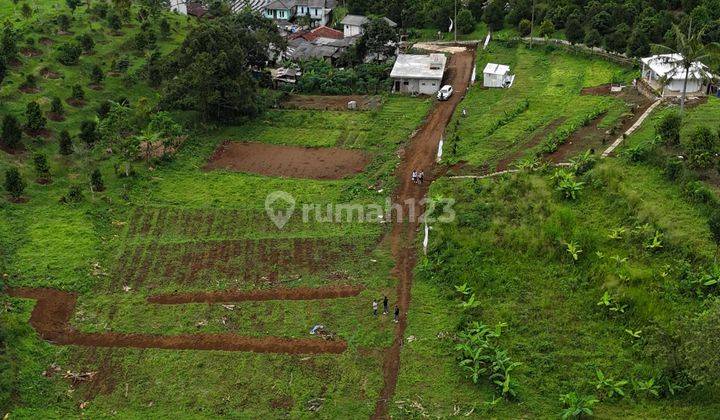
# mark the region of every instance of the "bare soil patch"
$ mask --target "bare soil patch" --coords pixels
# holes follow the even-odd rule
[[[54,44],[54,42],[52,39],[45,37],[44,37],[39,40],[39,41],[42,45],[46,46],[50,46]]]
[[[232,290],[209,292],[196,292],[167,294],[150,296],[147,301],[151,303],[166,304],[207,303],[218,303],[252,301],[285,300],[305,300],[332,299],[357,296],[365,288],[362,286],[332,286],[315,288],[302,287],[292,288],[279,288],[264,290],[254,290],[248,291]]]
[[[40,73],[42,77],[46,78],[47,79],[57,79],[61,77],[61,74],[46,68],[42,69]]]
[[[598,127],[606,114],[601,115],[586,126],[576,131],[564,144],[560,145],[556,151],[546,156],[549,161],[556,163],[566,162],[571,157],[589,150],[601,151],[606,144],[630,128],[644,113],[652,104],[650,100],[635,89],[627,87],[618,93],[611,93],[609,84],[588,88],[583,88],[582,94],[593,94],[611,96],[621,99],[631,105],[631,115],[621,119],[616,127],[608,129]]]
[[[20,52],[24,57],[28,57],[29,58],[41,56],[43,52],[33,48],[22,48]]]
[[[84,107],[86,103],[85,100],[77,99],[73,98],[69,98],[65,101],[71,106],[81,108],[79,107]]]
[[[291,339],[276,337],[255,338],[226,333],[218,334],[193,334],[165,335],[134,333],[83,333],[73,329],[68,323],[75,309],[77,294],[51,289],[11,288],[6,291],[11,296],[38,300],[30,316],[30,324],[42,338],[57,345],[72,345],[96,347],[156,348],[182,350],[205,350],[246,351],[266,353],[309,354],[334,353],[343,353],[347,348],[347,343],[341,340],[305,339]]]
[[[52,137],[52,132],[48,129],[44,129],[40,130],[24,130],[27,135],[31,137],[38,137],[47,138],[45,139]]]
[[[47,118],[53,121],[57,122],[61,122],[65,120],[65,116],[56,113],[50,112],[47,113]]]
[[[368,110],[380,108],[381,100],[379,96],[356,95],[342,96],[308,95],[300,95],[290,94],[280,104],[280,108],[291,109],[331,110],[348,111],[348,102],[352,101],[356,101],[358,110]]]
[[[313,179],[339,179],[361,172],[371,160],[371,156],[361,151],[337,148],[315,148],[275,145],[251,142],[236,142],[226,141],[217,149],[204,169],[206,170],[223,169],[272,176]]]
[[[36,87],[30,86],[23,86],[18,89],[23,93],[28,94],[35,94],[40,92],[40,88],[35,86]]]
[[[534,136],[533,136],[529,142],[523,145],[521,149],[506,157],[500,160],[496,168],[496,171],[502,171],[507,169],[514,162],[525,154],[526,150],[536,146],[549,134],[555,131],[566,119],[565,116],[554,120]]]
[[[100,84],[91,83],[90,85],[89,83],[89,88],[93,90],[98,91],[103,90],[103,86],[104,85]]]

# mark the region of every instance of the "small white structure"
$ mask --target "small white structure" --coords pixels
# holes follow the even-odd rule
[[[643,64],[642,73],[642,77],[651,87],[659,92],[662,97],[675,96],[680,96],[682,95],[686,72],[682,65],[683,56],[677,54],[662,54],[640,59]],[[705,95],[708,83],[715,77],[709,71],[708,67],[704,64],[700,62],[694,62],[688,72],[688,77],[686,91],[688,95]]]
[[[515,75],[510,75],[510,67],[506,65],[492,63],[488,63],[483,71],[484,75],[484,87],[503,88],[507,88],[513,85]]]
[[[170,7],[171,11],[176,12],[180,14],[186,15],[188,14],[187,9],[187,1],[185,0],[170,0]]]
[[[363,26],[371,20],[365,16],[359,15],[353,15],[349,14],[344,17],[342,21],[344,37],[353,37],[363,35],[364,31]],[[397,24],[393,21],[385,17],[382,18],[393,28],[397,27]]]
[[[433,95],[440,89],[447,61],[447,57],[442,54],[416,55],[405,54],[398,55],[390,76],[393,81],[393,91],[405,93]]]

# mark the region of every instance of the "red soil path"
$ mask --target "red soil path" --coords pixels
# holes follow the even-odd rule
[[[458,104],[462,101],[469,83],[475,59],[473,50],[451,55],[443,84],[452,84],[456,93],[447,101],[437,103],[428,116],[424,124],[414,137],[397,172],[399,186],[395,193],[394,202],[402,206],[406,215],[409,211],[406,199],[420,203],[427,193],[430,183],[438,174],[435,160],[440,139]],[[391,232],[391,246],[396,265],[393,272],[398,278],[397,293],[400,312],[399,322],[396,327],[392,346],[386,351],[383,368],[384,376],[384,385],[376,405],[373,418],[387,418],[389,402],[394,394],[398,377],[401,347],[407,324],[407,313],[410,306],[413,271],[416,261],[415,238],[418,224],[415,220],[407,223],[395,223]],[[410,175],[413,169],[425,170],[427,182],[420,186],[411,182]]]
[[[212,303],[219,303],[249,301],[288,300],[308,300],[341,298],[357,296],[365,288],[362,286],[331,286],[333,287],[311,288],[306,287],[288,288],[279,288],[264,290],[257,290],[247,291],[233,290],[206,292],[177,293],[156,295],[148,297],[148,302],[160,304]]]
[[[248,142],[235,142],[227,141],[217,149],[206,166],[205,170],[220,169],[228,169],[243,172],[272,176],[314,179],[338,179],[361,172],[371,160],[371,156],[361,151],[337,148],[311,148]]]
[[[129,333],[83,333],[75,330],[68,324],[74,311],[77,298],[77,294],[51,289],[39,288],[35,289],[25,288],[14,288],[6,291],[11,296],[38,300],[30,316],[30,323],[42,338],[58,345],[71,345],[99,347],[153,348],[183,350],[205,350],[246,351],[264,353],[309,354],[342,353],[347,349],[347,343],[343,341],[328,341],[320,339],[290,339],[275,337],[258,338],[241,336],[234,334],[196,334],[164,335]]]

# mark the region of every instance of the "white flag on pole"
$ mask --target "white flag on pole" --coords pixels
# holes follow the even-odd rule
[[[452,32],[453,31],[454,23],[452,18],[450,18],[450,23],[448,32]]]

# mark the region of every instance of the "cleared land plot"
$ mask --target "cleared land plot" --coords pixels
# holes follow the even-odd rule
[[[63,292],[51,289],[21,289],[10,289],[8,293],[12,296],[37,300],[29,322],[41,337],[57,344],[98,347],[154,348],[182,350],[205,350],[248,351],[266,353],[308,354],[329,353],[341,353],[348,347],[344,341],[328,341],[321,339],[290,339],[274,337],[260,338],[246,337],[235,334],[190,334],[168,335],[106,332],[102,333],[86,333],[77,331],[68,324],[75,310],[77,296],[72,293]]]
[[[465,162],[472,166],[487,166],[495,169],[501,162],[504,167],[514,162],[501,161],[509,156],[522,157],[525,150],[529,154],[542,151],[547,140],[583,124],[587,120],[593,120],[603,113],[608,114],[600,125],[601,129],[607,129],[615,125],[621,116],[628,108],[623,100],[615,97],[581,94],[582,88],[606,84],[615,79],[631,78],[631,70],[602,60],[556,51],[549,54],[540,49],[529,49],[523,46],[508,48],[499,43],[492,43],[487,51],[478,52],[477,68],[481,71],[488,62],[507,64],[516,75],[515,84],[509,89],[487,89],[482,87],[482,73],[477,84],[470,88],[463,103],[456,112],[448,130],[445,158],[450,161]],[[464,118],[460,113],[464,107],[468,115]],[[457,144],[453,144],[455,133],[458,137]]]
[[[280,108],[291,109],[333,110],[341,111],[348,110],[348,102],[355,101],[359,110],[367,110],[376,109],[381,106],[381,98],[377,96],[355,95],[343,96],[307,95],[300,95],[290,94],[280,104]]]
[[[289,146],[269,145],[261,143],[249,143],[225,142],[216,151],[204,169],[210,170],[217,169],[227,169],[242,172],[273,176],[313,179],[340,179],[355,174],[360,173],[371,160],[369,155],[360,151],[336,148],[310,148]]]
[[[368,254],[377,245],[377,235],[362,237],[306,238],[187,242],[163,244],[152,242],[129,247],[120,255],[116,277],[118,288],[123,285],[154,287],[170,284],[181,284],[185,286],[215,285],[233,279],[245,284],[274,283],[282,276],[329,269],[338,259]]]

